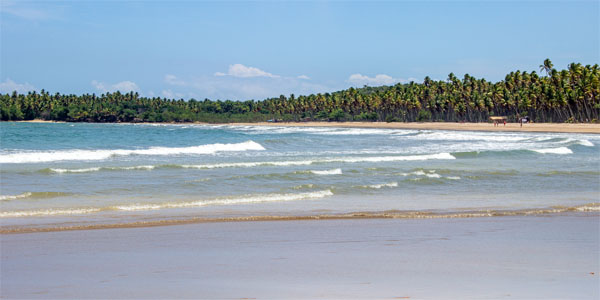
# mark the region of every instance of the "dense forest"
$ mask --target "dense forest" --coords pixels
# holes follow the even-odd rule
[[[176,100],[155,97],[151,98],[141,97],[136,92],[74,95],[51,94],[43,90],[39,92],[0,94],[0,120],[25,120],[38,119],[77,122],[246,122],[254,122],[270,120],[295,121],[318,120],[349,121],[395,121],[408,122],[417,121],[478,122],[487,121],[490,116],[506,116],[510,122],[527,115],[535,122],[598,122],[600,107],[600,73],[598,64],[583,66],[577,63],[569,64],[566,70],[557,71],[550,60],[546,59],[540,67],[541,76],[534,72],[511,71],[502,81],[494,83],[465,74],[461,80],[451,73],[445,81],[435,81],[427,77],[420,83],[398,84],[391,86],[351,88],[337,92],[300,96],[291,95],[257,101],[251,100],[246,101]]]

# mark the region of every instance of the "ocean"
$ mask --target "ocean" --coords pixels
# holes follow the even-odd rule
[[[363,218],[367,217],[414,218],[487,217],[513,215],[535,215],[569,212],[574,214],[600,210],[600,135],[588,134],[456,131],[318,127],[250,126],[184,124],[118,124],[1,122],[0,127],[0,212],[1,232],[40,231],[68,229],[155,225],[187,222],[316,218]]]

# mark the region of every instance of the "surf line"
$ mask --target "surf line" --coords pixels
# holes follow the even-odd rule
[[[177,219],[131,222],[125,223],[89,224],[71,226],[37,227],[11,226],[0,226],[0,234],[40,233],[45,232],[107,229],[152,227],[210,223],[243,222],[284,221],[301,221],[334,220],[379,219],[435,219],[497,217],[510,216],[534,216],[567,213],[587,213],[598,214],[600,211],[600,203],[587,203],[589,204],[569,207],[559,207],[540,209],[506,210],[481,210],[458,212],[407,211],[360,212],[337,214],[286,216],[254,216],[242,217],[208,218],[197,217],[182,219]]]

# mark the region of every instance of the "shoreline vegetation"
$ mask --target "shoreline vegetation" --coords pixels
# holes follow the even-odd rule
[[[401,83],[391,86],[352,88],[330,93],[321,93],[304,96],[281,96],[257,101],[253,100],[239,101],[223,100],[170,99],[158,97],[141,97],[137,92],[73,95],[51,94],[43,89],[39,92],[0,94],[0,121],[35,120],[110,123],[124,122],[141,123],[200,122],[213,123],[300,122],[324,122],[328,121],[345,122],[440,122],[479,123],[489,121],[490,117],[504,117],[509,123],[514,123],[525,117],[536,123],[598,123],[600,119],[600,69],[597,64],[584,66],[578,63],[571,63],[566,70],[556,70],[547,58],[540,67],[541,76],[534,71],[530,72],[517,70],[506,75],[504,79],[494,83],[465,74],[461,80],[451,72],[446,80],[433,80],[426,76],[422,83]]]

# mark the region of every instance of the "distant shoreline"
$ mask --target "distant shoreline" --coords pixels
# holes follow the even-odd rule
[[[535,123],[525,124],[521,127],[519,123],[507,123],[506,125],[500,124],[496,127],[491,123],[469,123],[447,122],[393,122],[389,123],[385,122],[318,122],[274,122],[238,123],[218,123],[214,124],[210,123],[194,122],[162,123],[135,123],[138,124],[192,124],[215,125],[252,126],[273,126],[296,127],[331,127],[354,128],[371,128],[394,129],[436,130],[480,131],[500,132],[547,132],[570,133],[585,133],[600,134],[600,124],[584,123]],[[37,120],[18,121],[16,122],[37,123],[66,123],[62,121]]]
[[[600,124],[587,124],[549,123],[537,123],[525,124],[521,127],[519,123],[508,123],[505,125],[501,124],[496,127],[491,123],[467,123],[445,122],[412,122],[408,123],[396,122],[389,123],[383,122],[287,122],[271,123],[261,122],[259,123],[230,123],[230,125],[278,126],[318,127],[368,128],[401,129],[434,130],[449,130],[472,131],[488,131],[492,132],[497,131],[524,132],[551,132],[574,133],[589,133],[600,134]]]

